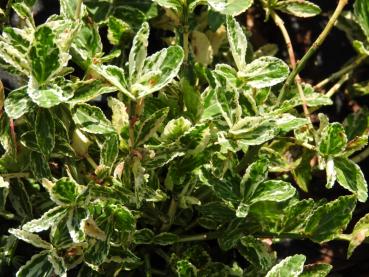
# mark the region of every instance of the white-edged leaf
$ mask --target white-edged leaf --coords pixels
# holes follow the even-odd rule
[[[320,14],[321,10],[319,6],[311,2],[304,0],[286,0],[282,1],[278,1],[276,8],[282,11],[295,16],[304,18],[307,17],[312,17],[317,15]]]
[[[142,70],[140,75],[138,75],[136,81],[132,86],[132,91],[138,92],[138,97],[140,98],[162,89],[164,87],[173,80],[173,78],[177,76],[183,61],[184,56],[184,52],[180,46],[170,46],[152,55],[146,59]]]
[[[80,126],[80,129],[89,133],[98,134],[105,134],[114,133],[115,131],[110,122],[105,116],[103,112],[100,108],[86,104],[81,104],[75,107],[73,115],[73,119],[76,124]]]
[[[128,85],[125,77],[125,73],[123,69],[113,65],[103,65],[97,66],[93,65],[92,68],[99,74],[115,87],[121,92],[126,95],[130,98],[134,100],[135,100],[135,96],[128,90]]]
[[[37,219],[34,219],[28,222],[22,226],[22,229],[29,232],[39,232],[47,230],[52,226],[60,221],[67,213],[68,209],[64,207],[57,206],[49,210],[43,214],[41,218]]]
[[[352,161],[346,158],[342,157],[338,157],[334,159],[334,167],[337,177],[338,182],[341,186],[355,194],[360,202],[365,202],[368,197],[368,190],[367,183],[365,179],[364,175],[359,166]]]
[[[357,21],[364,32],[366,36],[368,41],[369,41],[369,2],[366,0],[356,0],[354,4],[354,11]]]
[[[241,0],[243,1],[237,0],[208,0],[208,4],[215,10],[223,14],[234,16],[236,16],[247,10],[253,4],[253,0]]]
[[[297,255],[291,256],[284,259],[276,265],[267,273],[266,277],[296,277],[300,275],[303,271],[303,269],[306,258],[304,255],[299,254]]]
[[[50,111],[46,109],[39,109],[37,112],[36,116],[35,125],[35,135],[38,147],[41,152],[42,153],[46,156],[47,156],[51,153],[54,148],[55,144],[55,124],[54,120]]]
[[[149,24],[145,21],[135,36],[133,40],[132,48],[131,48],[129,56],[129,80],[132,85],[140,75],[141,77],[141,71],[144,65],[147,54],[147,50],[149,33]]]
[[[31,257],[31,259],[27,261],[27,263],[20,267],[17,273],[16,274],[17,277],[31,277],[36,276],[51,277],[53,274],[53,267],[52,263],[48,260],[49,251],[43,251]]]
[[[231,52],[238,69],[243,70],[246,66],[246,59],[247,43],[247,39],[239,23],[231,16],[227,16],[226,23],[227,21],[227,33],[228,39],[230,46]]]
[[[289,73],[289,68],[287,64],[281,60],[274,57],[265,56],[255,60],[245,66],[244,70],[243,70],[238,73],[240,77],[243,77],[247,84],[253,87],[258,88],[270,87],[282,82],[286,79]]]
[[[49,250],[53,248],[53,246],[49,243],[41,239],[41,237],[37,235],[24,230],[16,229],[9,229],[9,233],[24,241],[33,245],[36,247],[45,249]]]
[[[31,110],[31,109],[34,105],[31,100],[27,94],[27,87],[23,87],[18,89],[11,92],[6,98],[4,103],[4,107],[5,111],[10,118],[17,119]]]
[[[350,241],[347,252],[347,258],[349,258],[357,247],[369,236],[369,214],[367,214],[361,218],[356,224],[352,232]]]

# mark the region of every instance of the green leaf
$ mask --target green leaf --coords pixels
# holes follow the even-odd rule
[[[180,83],[181,81],[181,85],[183,92],[183,101],[187,110],[189,118],[194,122],[197,122],[201,116],[201,115],[203,111],[203,102],[202,100],[200,91],[190,84],[189,80],[187,78],[183,77],[182,77]]]
[[[32,108],[34,106],[31,100],[28,96],[27,93],[27,87],[23,87],[18,89],[11,92],[6,98],[4,103],[4,107],[5,111],[10,118],[17,119],[21,117],[23,115],[29,112]]]
[[[314,213],[309,217],[305,230],[306,234],[315,242],[321,242],[328,241],[334,238],[344,230],[352,217],[352,213],[355,207],[356,203],[356,198],[353,196],[342,196],[333,201],[323,205],[316,209]]]
[[[51,176],[51,172],[49,167],[48,162],[42,154],[34,151],[32,151],[30,155],[30,163],[29,165],[32,173],[35,179],[40,180],[43,178],[47,178]]]
[[[237,66],[238,70],[242,70],[246,68],[246,64],[247,39],[239,23],[231,16],[227,16],[226,23],[227,21],[227,34],[230,47],[233,58]]]
[[[360,202],[365,202],[368,197],[368,192],[367,183],[363,174],[359,166],[352,161],[346,158],[334,158],[334,169],[336,173],[338,183],[343,187],[354,193],[357,197]]]
[[[294,196],[297,190],[289,183],[279,180],[268,180],[258,185],[250,198],[250,203],[254,203],[264,201],[282,202],[287,200]]]
[[[327,276],[333,267],[329,264],[319,263],[315,264],[309,264],[304,266],[304,271],[298,276],[301,277],[323,277]]]
[[[169,108],[164,108],[157,111],[153,114],[148,117],[140,126],[137,136],[137,140],[136,145],[140,145],[144,143],[154,135],[161,126],[161,124],[167,116],[169,111]]]
[[[259,88],[270,87],[282,82],[286,79],[289,73],[289,68],[287,64],[278,58],[265,56],[257,59],[248,64],[243,70],[238,73],[247,83],[249,85],[255,88]]]
[[[147,54],[147,50],[149,33],[149,24],[146,22],[144,22],[140,29],[134,37],[132,47],[130,51],[129,58],[129,79],[131,84],[135,83],[138,77],[142,75],[141,72],[144,65]]]
[[[369,5],[368,1],[364,0],[356,0],[354,4],[354,11],[357,21],[364,32],[367,38],[368,41],[369,39]]]
[[[116,66],[112,65],[103,65],[99,66],[92,66],[93,69],[121,92],[126,95],[133,100],[135,100],[135,96],[128,90],[128,85],[125,76],[124,70]]]
[[[23,218],[29,220],[27,219],[33,218],[32,211],[32,207],[30,199],[23,182],[19,181],[17,182],[12,182],[12,184],[10,187],[9,195],[8,196],[13,208],[19,216]]]
[[[264,158],[260,158],[255,162],[248,166],[240,184],[240,191],[241,195],[245,198],[249,198],[255,191],[258,185],[266,179],[268,171],[268,166],[269,162],[268,160]]]
[[[352,232],[349,245],[348,248],[347,254],[347,258],[349,259],[354,251],[359,245],[363,243],[365,239],[369,236],[369,214],[367,214],[361,218],[356,224]]]
[[[66,276],[67,274],[67,268],[66,266],[63,258],[58,256],[58,255],[56,252],[56,250],[52,251],[50,251],[48,258],[49,262],[52,264],[53,268],[55,274],[59,276]]]
[[[347,116],[344,121],[343,124],[345,128],[345,132],[347,135],[348,140],[352,140],[359,136],[362,136],[365,132],[366,130],[369,126],[369,113],[367,109],[360,109],[358,112],[352,113]]]
[[[167,123],[161,135],[161,139],[166,142],[168,143],[176,141],[178,138],[182,136],[185,132],[189,130],[191,126],[191,122],[183,117],[181,117],[177,119],[173,119]]]
[[[260,240],[252,236],[246,236],[241,238],[240,243],[237,247],[237,249],[244,258],[249,262],[256,268],[257,268],[259,273],[266,273],[275,264],[276,260],[276,252],[272,252],[271,248],[264,243]]]
[[[116,90],[114,87],[108,86],[103,82],[99,80],[89,80],[81,83],[74,92],[73,98],[69,99],[68,102],[74,104],[84,103],[94,99],[101,95],[108,93],[114,92]]]
[[[64,102],[68,101],[73,95],[74,94],[69,93],[62,88],[54,84],[52,84],[46,88],[36,88],[28,87],[27,92],[28,95],[34,103],[35,103],[39,106],[45,108],[50,108]]]
[[[187,260],[180,260],[176,262],[176,266],[177,276],[180,277],[193,277],[197,276],[197,270],[195,266],[190,262]]]
[[[50,191],[50,196],[53,201],[59,205],[62,205],[74,203],[76,199],[80,192],[80,186],[72,180],[66,177],[64,177],[60,179],[51,187]]]
[[[59,206],[51,209],[44,213],[41,218],[37,219],[34,219],[28,222],[22,226],[22,229],[29,232],[39,232],[47,230],[56,223],[57,225],[59,221],[62,220],[67,213],[68,210],[64,207],[59,207]]]
[[[253,4],[253,0],[247,0],[243,1],[235,0],[208,0],[208,4],[215,10],[223,14],[229,15],[232,16],[236,16],[247,10]]]
[[[113,134],[115,135],[108,136],[105,141],[102,147],[100,154],[100,164],[112,167],[116,161],[118,157],[119,151],[119,141],[117,135]]]
[[[317,5],[311,2],[303,0],[286,0],[282,1],[278,1],[276,8],[286,13],[299,17],[312,17],[317,15],[320,14],[321,10]]]
[[[41,239],[41,237],[37,235],[24,230],[16,229],[11,228],[10,230],[9,228],[9,233],[26,242],[31,244],[36,247],[45,249],[49,250],[52,249],[53,246],[49,243]]]
[[[131,32],[131,28],[129,24],[122,20],[113,16],[109,16],[108,27],[108,38],[110,43],[117,46],[121,44],[123,39],[125,35],[130,33]]]
[[[105,116],[101,109],[97,107],[86,104],[80,104],[74,108],[73,119],[76,124],[79,125],[82,130],[94,134],[107,134],[114,133],[115,131],[110,122]]]
[[[52,115],[49,110],[45,109],[39,109],[36,115],[35,128],[35,134],[38,147],[42,154],[46,156],[47,158],[50,154],[54,148],[55,144],[55,123]]]
[[[0,55],[1,61],[5,62],[11,66],[10,68],[17,73],[21,73],[20,75],[28,76],[30,72],[29,62],[27,60],[25,55],[17,49],[10,44],[7,43],[3,41],[0,41]],[[3,66],[5,65],[0,65]]]
[[[33,256],[32,257],[26,264],[19,268],[18,272],[16,274],[17,277],[25,277],[38,276],[49,277],[53,276],[54,272],[52,263],[49,261],[48,257],[49,251],[43,251]]]
[[[177,234],[166,232],[164,232],[157,235],[153,238],[153,244],[164,245],[169,245],[173,244],[177,242],[179,238]]]
[[[182,9],[183,4],[182,3],[180,0],[152,0],[157,3],[161,6],[167,8],[173,9],[174,10],[178,13],[180,13]]]
[[[171,82],[177,75],[181,67],[183,60],[184,56],[184,52],[180,46],[171,46],[168,48],[163,49],[148,57],[145,61],[142,70],[140,70],[140,74],[136,75],[136,79],[134,83],[131,88],[135,93],[140,98],[150,94],[159,90],[163,88]]]
[[[43,84],[53,76],[59,68],[61,66],[59,60],[60,51],[58,47],[55,42],[55,36],[51,28],[45,25],[41,25],[36,31],[34,35],[34,39],[31,47],[29,53],[29,57],[31,66],[32,76],[34,77],[38,84]]]
[[[295,203],[287,208],[285,215],[283,219],[283,227],[280,229],[284,232],[289,233],[303,233],[307,222],[307,218],[313,213],[314,209],[318,206],[319,202],[315,203],[312,199],[305,199]]]
[[[151,244],[153,239],[155,235],[153,231],[151,229],[145,228],[143,229],[137,230],[134,232],[133,239],[136,245],[137,244]]]
[[[276,265],[267,273],[266,277],[292,277],[299,276],[303,272],[303,268],[306,258],[304,255],[298,254],[300,255],[296,255],[288,257],[284,259]]]
[[[323,154],[324,155],[336,155],[341,153],[345,148],[347,143],[347,139],[344,128],[340,123],[336,122],[330,124],[326,127],[323,130],[321,134],[321,139],[319,145],[319,152]]]
[[[273,138],[277,135],[279,131],[277,127],[274,119],[265,119],[258,117],[245,117],[235,124],[230,131],[232,138],[241,140],[243,144],[248,145],[260,145]]]
[[[125,104],[116,98],[112,97],[108,97],[108,106],[111,108],[112,112],[112,124],[118,134],[120,134],[125,127],[126,129],[129,125],[129,116],[127,112],[127,108],[126,108]]]

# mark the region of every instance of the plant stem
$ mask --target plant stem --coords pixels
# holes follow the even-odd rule
[[[174,221],[174,219],[177,209],[177,202],[174,195],[172,197],[168,211],[168,218],[169,218],[168,222],[162,224],[161,231],[168,231],[172,225]]]
[[[338,91],[341,87],[349,78],[349,74],[345,74],[345,75],[341,77],[341,78],[337,83],[332,86],[330,90],[326,93],[326,96],[331,97]]]
[[[178,242],[186,242],[197,241],[212,240],[217,238],[219,234],[220,233],[214,232],[211,233],[199,234],[187,236],[183,237],[178,240]]]
[[[277,26],[280,30],[282,34],[286,44],[292,69],[293,70],[297,69],[296,68],[296,60],[292,43],[288,32],[285,26],[284,22],[275,12],[271,12],[271,16]],[[303,89],[301,85],[301,79],[298,73],[295,77],[295,82],[301,99],[303,106],[303,110],[305,115],[309,120],[310,118],[310,113],[307,105],[306,100]]]
[[[30,174],[25,172],[16,172],[18,173],[14,173],[0,174],[1,178],[2,177],[5,179],[22,178],[26,178],[30,177]]]
[[[184,65],[187,65],[189,53],[189,32],[188,13],[188,9],[187,0],[184,0],[183,3],[183,7],[182,11],[183,11],[182,17],[183,35],[183,42],[184,58],[184,62],[183,60]]]
[[[149,254],[145,254],[144,256],[145,266],[145,272],[146,277],[151,277],[152,275],[150,260],[150,258]]]
[[[284,99],[286,91],[291,85],[295,78],[302,70],[305,66],[307,62],[316,52],[325,40],[327,36],[333,27],[338,17],[341,13],[343,9],[347,4],[349,0],[340,0],[333,14],[329,20],[327,24],[321,33],[315,41],[299,62],[297,62],[296,67],[289,75],[278,97],[277,104],[280,104],[283,99]]]
[[[313,87],[316,89],[320,89],[326,85],[334,80],[339,78],[343,75],[350,72],[360,65],[363,61],[367,59],[367,56],[362,56],[364,55],[356,57],[352,63],[344,67],[340,70],[334,73],[330,76],[320,82],[316,85]]]
[[[88,153],[86,153],[85,156],[84,156],[91,166],[95,169],[99,166],[96,164],[96,163]]]
[[[350,159],[354,162],[357,163],[359,163],[364,160],[369,156],[369,148],[368,146],[365,150],[356,155],[352,158]]]
[[[76,10],[75,15],[76,20],[80,20],[81,12],[81,11],[83,0],[77,0]]]

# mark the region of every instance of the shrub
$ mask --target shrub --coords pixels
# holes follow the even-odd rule
[[[9,1],[7,11],[2,11],[3,25],[0,41],[0,66],[16,78],[17,87],[13,90],[0,89],[1,130],[0,139],[3,150],[0,160],[0,214],[3,218],[1,244],[1,267],[17,269],[17,276],[66,276],[67,271],[79,276],[123,276],[128,271],[135,276],[168,275],[191,276],[326,276],[331,269],[329,264],[305,265],[306,256],[299,254],[279,260],[267,241],[275,244],[284,239],[308,239],[317,243],[339,240],[349,241],[348,256],[368,237],[368,214],[359,220],[351,232],[342,233],[350,222],[356,204],[367,200],[367,183],[357,163],[367,155],[366,150],[351,159],[352,155],[367,144],[368,114],[366,110],[348,116],[344,123],[332,122],[319,109],[332,103],[331,97],[369,55],[369,8],[367,0],[356,0],[353,11],[344,11],[340,21],[358,54],[356,58],[336,73],[314,86],[301,80],[299,74],[328,35],[348,0],[340,0],[322,33],[298,62],[280,12],[300,17],[311,17],[320,13],[319,6],[304,0],[262,0],[254,5],[265,10],[266,18],[275,22],[286,42],[290,65],[275,56],[274,45],[267,45],[254,52],[247,33],[235,17],[251,7],[253,1],[197,0],[112,1],[83,1],[60,0],[60,14],[50,16],[47,21],[36,26],[32,13],[33,1]],[[327,175],[314,182],[314,186],[326,187],[341,186],[348,192],[332,200],[307,198],[306,193],[320,171]],[[11,8],[20,20],[16,27],[6,24]],[[151,30],[155,30],[156,41],[168,43],[164,48],[149,39]],[[353,85],[355,91],[366,91],[366,82]],[[324,94],[320,90],[335,79],[336,84]],[[19,239],[34,247],[19,243]]]

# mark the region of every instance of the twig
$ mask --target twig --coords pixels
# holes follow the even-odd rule
[[[18,173],[14,173],[0,174],[1,178],[2,177],[5,179],[22,178],[26,178],[30,177],[30,173],[24,172],[16,172]]]
[[[369,155],[369,148],[368,146],[365,150],[356,155],[352,158],[351,159],[353,162],[358,163],[359,163],[366,159]]]
[[[296,60],[292,43],[288,32],[286,28],[283,20],[274,12],[273,13],[272,11],[271,16],[277,26],[280,30],[282,34],[286,44],[292,69],[293,70],[297,69],[296,68]],[[295,81],[298,91],[300,97],[302,102],[303,108],[304,113],[307,118],[310,119],[310,113],[307,105],[306,100],[303,89],[301,85],[301,79],[299,75],[300,74],[296,74],[295,79]]]
[[[295,78],[302,70],[305,66],[307,62],[311,57],[311,56],[315,54],[318,49],[322,44],[333,27],[338,17],[341,13],[343,9],[347,4],[349,0],[340,0],[333,14],[329,20],[327,24],[321,33],[313,44],[298,63],[296,64],[296,68],[290,73],[278,97],[277,104],[280,104],[283,99],[284,99],[286,91],[291,85]]]
[[[85,158],[94,169],[96,169],[98,166],[96,163],[88,153],[87,152],[84,156]]]
[[[177,209],[177,202],[174,195],[172,197],[168,211],[168,218],[169,218],[168,222],[163,223],[162,228],[161,226],[161,231],[168,231],[172,225],[174,221],[174,219]]]
[[[349,78],[349,74],[345,74],[347,75],[342,76],[340,80],[335,84],[331,87],[331,88],[326,94],[326,96],[331,97],[338,91],[341,87]]]
[[[367,56],[358,56],[352,63],[346,66],[340,70],[334,73],[330,76],[320,82],[316,85],[315,84],[314,89],[320,89],[324,87],[327,84],[339,78],[343,75],[350,72],[360,65],[366,58],[367,60]]]

